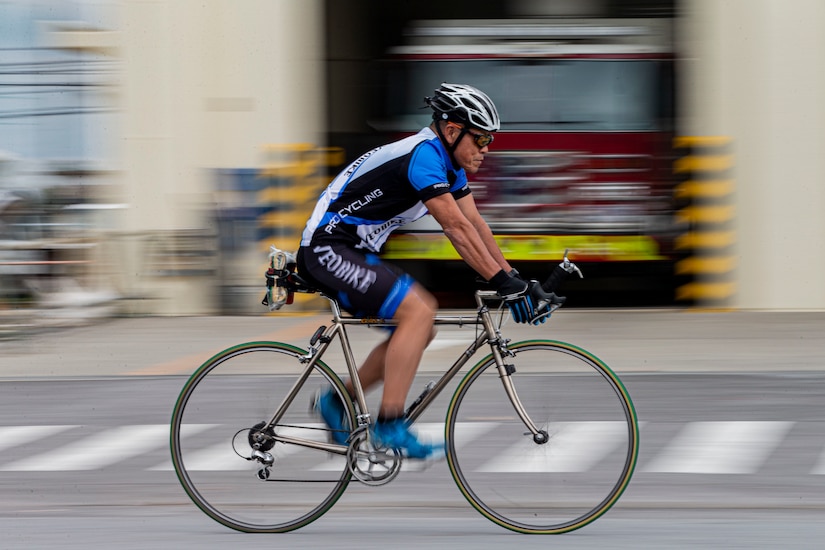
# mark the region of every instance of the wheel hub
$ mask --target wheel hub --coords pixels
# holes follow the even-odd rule
[[[250,429],[248,436],[248,440],[249,444],[252,449],[264,452],[271,450],[275,443],[275,436],[273,428],[271,426],[265,429],[263,429],[266,424],[265,422],[259,422]]]

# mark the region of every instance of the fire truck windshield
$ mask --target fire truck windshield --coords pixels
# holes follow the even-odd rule
[[[388,113],[394,130],[413,131],[429,122],[429,112],[420,110],[422,97],[430,92],[435,83],[450,82],[472,83],[493,98],[501,115],[503,131],[553,131],[638,132],[667,130],[672,118],[669,94],[671,62],[654,59],[505,59],[463,60],[407,61],[388,78]]]

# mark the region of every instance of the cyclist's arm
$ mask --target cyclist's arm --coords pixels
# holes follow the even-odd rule
[[[479,212],[472,195],[466,195],[456,201],[463,214],[475,228],[485,246],[490,254],[504,272],[509,272],[513,269],[503,255],[499,247],[489,226]]]
[[[442,228],[444,232],[464,261],[485,279],[489,280],[502,269],[509,272],[491,253],[488,245],[480,233],[465,213],[465,209],[470,210],[467,206],[460,207],[450,193],[445,193],[426,200],[424,204]],[[489,233],[489,229],[482,219],[483,226]],[[476,210],[473,202],[472,209]],[[466,197],[458,200],[464,201]]]

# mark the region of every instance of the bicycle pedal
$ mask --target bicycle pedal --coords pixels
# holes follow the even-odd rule
[[[397,460],[399,456],[393,452],[378,449],[380,450],[369,452],[367,456],[368,461],[373,464],[383,464],[389,461],[393,461]]]

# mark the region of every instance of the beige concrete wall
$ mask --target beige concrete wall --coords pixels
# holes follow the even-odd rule
[[[324,112],[323,5],[322,0],[209,0],[120,0],[117,51],[123,62],[116,102],[122,113],[117,150],[123,195],[113,199],[129,205],[121,220],[124,234],[203,228],[204,210],[211,204],[209,168],[262,166],[262,144],[304,142],[322,144]],[[682,88],[679,126],[681,135],[732,137],[736,166],[737,261],[735,307],[777,309],[825,309],[825,114],[825,3],[820,0],[683,0],[677,26]],[[144,259],[138,242],[133,239],[121,247],[124,276],[135,292],[161,298],[145,302],[145,310],[154,313],[200,313],[213,309],[207,298],[215,295],[207,280],[137,279]]]
[[[210,168],[260,168],[265,162],[261,147],[266,143],[321,142],[324,130],[323,33],[322,1],[318,0],[209,0],[121,0],[119,13],[120,51],[122,69],[119,105],[123,115],[119,153],[124,203],[130,205],[124,216],[122,230],[128,234],[203,228],[212,199]],[[151,313],[202,313],[212,311],[210,279],[193,279],[143,277],[133,292],[157,298],[144,303]],[[128,273],[142,273],[141,245],[135,236],[123,251]]]
[[[733,305],[740,308],[775,309],[825,309],[825,114],[825,3],[820,0],[685,0],[679,25],[678,43],[682,57],[682,109],[679,126],[683,135],[731,135],[736,164],[737,260],[737,292]]]

